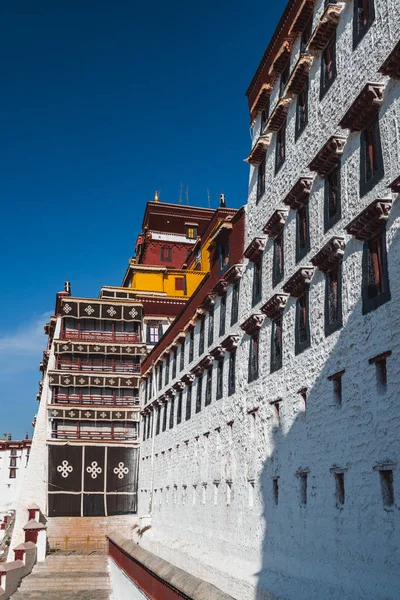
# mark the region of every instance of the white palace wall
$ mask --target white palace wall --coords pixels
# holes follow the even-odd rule
[[[300,176],[311,174],[307,166],[332,134],[348,136],[341,162],[342,218],[324,234],[324,179],[315,175],[310,197],[310,250],[302,261],[295,263],[295,211],[290,211],[285,227],[285,273],[282,283],[272,289],[272,242],[268,239],[263,259],[262,301],[251,307],[253,267],[247,260],[240,286],[239,323],[229,330],[232,291],[228,290],[226,333],[240,333],[236,364],[236,394],[227,397],[228,356],[224,357],[224,398],[215,400],[216,371],[214,367],[212,405],[204,407],[204,383],[201,413],[195,413],[197,379],[193,385],[191,420],[185,421],[186,387],[184,391],[182,423],[155,436],[153,454],[151,438],[141,442],[139,489],[139,515],[147,515],[153,490],[152,527],[142,535],[140,544],[180,567],[207,580],[241,600],[279,598],[294,600],[394,599],[399,597],[400,471],[400,406],[398,400],[400,381],[400,283],[399,198],[387,188],[400,173],[400,83],[379,74],[378,70],[400,38],[399,0],[375,0],[376,20],[356,49],[352,50],[353,1],[346,2],[337,28],[337,79],[320,102],[320,56],[315,59],[310,75],[308,126],[295,144],[295,100],[288,111],[286,161],[275,177],[275,133],[266,158],[266,195],[256,204],[257,169],[251,167],[246,232],[247,244],[257,236]],[[249,337],[238,326],[265,303],[302,266],[309,266],[312,258],[333,235],[345,236],[346,245],[343,263],[342,328],[326,337],[324,331],[324,276],[317,268],[310,286],[311,347],[296,356],[294,335],[295,299],[290,297],[283,316],[283,367],[270,374],[271,323],[266,317],[260,331],[259,379],[248,384]],[[392,300],[363,316],[361,297],[363,243],[347,234],[344,227],[376,198],[392,198],[393,204],[387,225],[388,268]],[[339,121],[367,82],[383,82],[386,86],[379,118],[385,175],[380,182],[361,199],[359,193],[360,134],[340,129]],[[384,506],[378,466],[389,465],[393,470],[394,506]],[[377,384],[376,367],[368,360],[387,351],[387,390],[381,390]],[[344,369],[342,405],[335,401],[332,382],[328,377]],[[335,471],[344,472],[345,502],[339,505],[335,493]],[[196,323],[195,360],[189,365],[186,343],[185,371],[177,373],[177,380],[197,364],[199,327]],[[300,503],[300,472],[308,472],[307,505]],[[214,341],[205,352],[218,345],[219,297],[216,302]],[[279,421],[270,402],[281,398]],[[278,478],[279,502],[275,504],[273,477]],[[291,60],[294,66],[300,52],[297,41]],[[301,388],[308,388],[306,410],[300,393]],[[317,2],[315,23],[323,11],[322,1]],[[168,390],[175,380],[156,392],[158,396]],[[258,137],[259,119],[254,128],[254,139]],[[277,99],[275,89],[271,108]]]

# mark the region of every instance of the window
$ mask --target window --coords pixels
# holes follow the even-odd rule
[[[200,320],[199,342],[199,356],[204,353],[205,335],[205,319],[203,316]]]
[[[163,406],[163,419],[162,430],[163,432],[166,431],[167,423],[167,414],[168,404],[165,402]]]
[[[185,350],[185,345],[183,341],[180,346],[180,370],[181,372],[184,368]]]
[[[183,277],[175,277],[175,290],[178,291],[182,291],[185,295],[186,293],[185,278]]]
[[[240,282],[236,282],[232,289],[232,294],[231,315],[231,326],[235,324],[238,320],[239,304],[239,292]]]
[[[10,456],[17,456],[17,449],[15,448],[11,448],[10,451]]]
[[[256,305],[261,299],[262,293],[262,260],[261,258],[253,264],[253,277],[252,300],[252,306]]]
[[[230,262],[229,245],[227,241],[226,243],[224,243],[218,244],[219,267],[220,274],[224,272],[229,266]]]
[[[174,379],[176,378],[177,368],[177,349],[175,349],[173,353],[172,373],[172,379]]]
[[[16,468],[10,468],[9,473],[9,478],[12,479],[16,478],[16,470],[17,472]]]
[[[155,323],[157,324],[148,324],[147,327],[147,343],[152,345],[158,343],[158,342],[162,335],[162,326],[163,325]]]
[[[197,226],[187,225],[186,228],[186,237],[189,239],[197,239],[198,234],[198,230]]]
[[[354,0],[354,7],[353,30],[353,49],[355,49],[368,30],[375,18],[375,13],[374,0]]]
[[[290,59],[288,59],[284,68],[281,74],[280,83],[280,97],[282,97],[284,91],[289,77],[290,69]]]
[[[219,336],[221,336],[225,334],[226,314],[226,294],[221,297],[220,304],[220,313],[219,332]]]
[[[301,36],[300,45],[300,54],[306,53],[306,49],[308,45],[309,40],[311,36],[312,31],[312,27],[313,17],[311,16],[304,29]]]
[[[306,472],[302,472],[304,473],[299,473],[300,489],[300,502],[303,506],[307,504],[307,485],[308,473]]]
[[[363,264],[362,291],[363,315],[377,308],[391,299],[387,262],[386,239],[386,232],[384,228],[381,234],[371,239],[364,242],[363,255]]]
[[[157,408],[157,412],[156,429],[156,434],[157,436],[160,432],[161,410],[161,406],[158,406]]]
[[[295,141],[299,138],[302,133],[307,125],[308,121],[308,78],[305,84],[300,92],[297,97],[296,110]]]
[[[216,398],[217,400],[222,398],[223,394],[223,376],[224,362],[225,361],[221,360],[217,362],[217,381]]]
[[[270,103],[270,98],[268,95],[267,104],[263,111],[262,109],[260,123],[260,135],[262,135],[266,123],[269,115]]]
[[[325,335],[329,335],[342,327],[342,272],[341,265],[338,266],[325,274]]]
[[[393,469],[379,469],[382,497],[384,506],[389,507],[394,505],[394,499],[393,476]]]
[[[171,262],[172,260],[172,248],[163,246],[161,249],[160,253],[160,258],[162,262]]]
[[[173,396],[171,399],[170,407],[169,424],[169,429],[172,429],[174,426],[174,418],[175,400]]]
[[[187,385],[186,407],[186,413],[185,417],[188,421],[191,417],[191,413],[192,393],[192,385],[191,383]]]
[[[345,497],[344,476],[344,472],[336,472],[335,474],[334,472],[335,480],[335,484],[336,490],[335,489],[336,500],[336,505],[339,507],[345,504]]]
[[[17,466],[16,464],[17,458],[15,457],[11,457],[10,460],[10,465],[8,466],[12,467],[16,467]]]
[[[168,385],[169,381],[170,360],[170,355],[168,354],[166,358],[165,367],[165,385]]]
[[[257,174],[257,186],[256,199],[256,203],[258,203],[261,198],[264,194],[265,190],[265,186],[266,164],[266,156],[265,156],[261,163],[258,165]]]
[[[341,167],[340,163],[325,177],[324,194],[325,198],[324,223],[325,232],[329,230],[341,217]]]
[[[184,393],[180,392],[178,397],[177,412],[177,424],[180,424],[182,419],[182,406],[183,394]]]
[[[308,252],[310,247],[309,226],[309,208],[308,202],[298,209],[296,213],[296,262],[299,262]]]
[[[145,441],[146,437],[146,427],[148,416],[149,415],[144,415],[142,421],[142,431],[143,437],[142,435],[142,440]]]
[[[285,160],[286,152],[286,118],[280,129],[277,133],[276,140],[276,149],[275,170],[275,174],[277,174],[281,168]]]
[[[196,413],[197,413],[201,411],[202,393],[202,375],[200,375],[197,379],[197,386],[196,405]]]
[[[328,377],[328,380],[332,381],[333,385],[333,393],[335,401],[338,406],[342,406],[342,378],[345,371],[343,370],[339,372],[332,375]]]
[[[378,392],[383,393],[386,391],[387,385],[387,359],[393,352],[389,351],[370,359],[369,360],[369,364],[374,364],[376,372],[376,380]]]
[[[153,416],[154,413],[152,412],[149,416],[148,414],[147,427],[147,439],[150,437],[151,433],[152,424]]]
[[[163,368],[163,363],[161,362],[158,368],[158,388],[159,390],[162,388],[162,384]]]
[[[380,135],[379,122],[378,119],[361,132],[360,141],[360,196],[362,197],[374,187],[382,178],[384,174],[384,170]]]
[[[298,298],[296,304],[296,318],[295,341],[295,355],[299,354],[309,347],[310,345],[309,312],[309,294],[308,291]]]
[[[272,321],[271,334],[271,357],[270,372],[272,373],[278,370],[282,367],[282,315]]]
[[[325,95],[331,86],[335,79],[337,74],[336,65],[336,32],[330,40],[323,51],[321,58],[321,72],[320,95],[321,100]]]
[[[273,480],[273,493],[274,501],[275,505],[278,505],[279,497],[279,479],[278,477],[274,477]]]
[[[214,338],[214,307],[213,307],[209,310],[208,327],[208,346],[212,345]]]
[[[189,339],[189,363],[193,361],[194,357],[194,329],[192,329],[190,330]]]
[[[211,368],[207,370],[206,381],[205,402],[205,406],[211,404],[212,398],[212,377],[213,369]]]
[[[232,351],[229,355],[229,361],[228,382],[228,396],[230,396],[235,393],[235,371],[236,355],[236,351]]]
[[[283,230],[273,239],[273,261],[272,284],[274,288],[277,285],[282,281],[284,274],[284,245]]]
[[[249,360],[248,377],[248,381],[251,382],[257,379],[259,374],[259,331],[255,335],[250,338]]]

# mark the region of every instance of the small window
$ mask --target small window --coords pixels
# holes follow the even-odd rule
[[[265,192],[265,187],[266,165],[266,156],[258,166],[257,173],[257,186],[256,199],[256,203],[258,203]]]
[[[147,343],[152,345],[157,344],[162,335],[162,325],[158,324],[148,324],[147,329]]]
[[[345,371],[343,370],[339,372],[332,375],[328,377],[328,380],[332,381],[333,387],[333,397],[334,395],[335,403],[340,407],[342,404],[342,378]]]
[[[194,329],[192,329],[190,330],[189,339],[189,363],[193,361],[194,357]]]
[[[299,262],[308,252],[310,247],[309,224],[309,207],[308,202],[298,209],[296,213],[296,262]]]
[[[279,172],[285,160],[286,154],[286,118],[280,129],[277,133],[276,138],[276,147],[275,168],[275,176]]]
[[[166,247],[162,247],[161,250],[161,255],[160,257],[162,262],[171,262],[172,260],[172,248]]]
[[[393,475],[393,469],[384,469],[379,470],[382,496],[383,504],[386,507],[390,507],[394,505],[394,498]]]
[[[205,406],[211,404],[212,398],[212,377],[213,369],[211,368],[207,370],[206,381],[205,403]]]
[[[175,414],[174,416],[175,410],[175,399],[176,398],[172,397],[170,402],[170,406],[169,425],[169,429],[172,429],[174,426],[174,422]]]
[[[17,449],[15,448],[11,448],[10,451],[10,456],[17,456]]]
[[[261,299],[262,293],[262,258],[253,263],[253,277],[252,300],[252,306],[256,305]]]
[[[354,0],[353,36],[353,49],[355,49],[370,27],[375,18],[375,13],[374,0]]]
[[[377,308],[391,299],[387,262],[386,239],[386,233],[384,229],[381,234],[370,240],[364,241],[363,256],[362,299],[363,305],[363,315]]]
[[[279,479],[278,477],[274,477],[273,480],[273,496],[275,505],[278,505],[279,499]]]
[[[198,234],[198,230],[196,226],[193,226],[189,225],[187,226],[186,227],[186,237],[189,239],[197,239]]]
[[[306,127],[308,122],[308,78],[305,84],[300,92],[297,97],[296,110],[295,141],[299,138]]]
[[[170,362],[170,355],[168,354],[166,358],[165,367],[165,385],[168,385],[169,381]]]
[[[213,307],[209,310],[208,327],[208,346],[212,346],[214,339],[214,307]]]
[[[176,378],[177,368],[177,349],[175,349],[173,353],[172,373],[172,379],[174,379]]]
[[[238,319],[239,309],[239,294],[240,282],[236,282],[232,289],[232,294],[231,315],[231,326],[237,323]]]
[[[264,130],[265,125],[267,121],[269,115],[270,105],[270,98],[268,95],[267,103],[266,107],[262,110],[261,114],[260,123],[260,135],[262,135]]]
[[[12,467],[16,467],[18,465],[16,464],[17,458],[15,457],[11,457],[10,460],[10,465],[8,466]]]
[[[226,294],[225,294],[221,297],[220,304],[220,311],[219,332],[219,336],[221,336],[225,334],[226,313]]]
[[[309,294],[308,291],[298,298],[296,304],[296,318],[295,341],[295,355],[299,354],[310,347],[310,339],[309,316]]]
[[[222,398],[223,394],[223,378],[224,362],[225,361],[221,360],[217,363],[217,380],[216,399],[218,400]]]
[[[320,99],[322,99],[330,88],[336,78],[337,73],[336,66],[336,34],[334,34],[331,39],[328,43],[323,51],[321,59],[321,72],[320,95]]]
[[[204,353],[205,341],[205,319],[203,316],[200,320],[199,342],[199,356],[203,354]]]
[[[382,178],[384,174],[384,170],[380,135],[379,122],[378,119],[361,132],[360,141],[360,196],[362,197],[374,187]]]
[[[235,393],[235,373],[236,355],[236,351],[234,351],[229,354],[229,362],[228,383],[228,395],[230,396]]]
[[[229,244],[227,243],[222,244],[222,243],[218,245],[219,267],[220,274],[222,273],[229,267],[230,261]]]
[[[182,419],[182,408],[183,394],[181,391],[178,396],[177,411],[177,424],[180,424]]]
[[[333,475],[335,475],[336,499],[336,503],[337,507],[344,505],[345,501],[345,491],[344,476],[344,472],[337,472]]]
[[[313,20],[312,16],[311,16],[304,29],[301,36],[300,45],[300,53],[303,54],[305,53],[311,36],[312,30],[312,24]]]
[[[305,506],[307,503],[307,493],[308,473],[306,472],[302,472],[304,473],[299,473],[300,491],[300,504]]]
[[[249,361],[248,377],[248,381],[251,382],[257,379],[259,374],[259,331],[255,335],[250,338]]]
[[[272,373],[278,370],[282,367],[282,315],[276,319],[272,321],[271,334],[271,360],[270,369],[271,373]]]
[[[161,418],[161,406],[158,406],[157,408],[157,412],[156,429],[156,434],[157,436],[160,432]]]
[[[274,288],[277,285],[282,281],[284,274],[284,240],[283,229],[281,233],[276,236],[273,241],[273,263],[272,282]]]
[[[196,404],[196,413],[200,412],[201,410],[202,396],[202,379],[203,379],[202,375],[197,378],[197,385]]]
[[[10,468],[9,473],[9,478],[12,479],[16,478],[16,470],[17,472],[16,468]]]
[[[325,178],[324,192],[325,200],[324,220],[325,232],[329,230],[332,226],[340,220],[341,216],[341,167],[340,162],[338,164]]]
[[[393,352],[389,351],[370,359],[369,360],[369,364],[375,365],[376,377],[377,388],[379,393],[384,393],[387,388],[387,359]]]
[[[177,291],[181,291],[185,294],[186,293],[185,286],[185,278],[183,277],[175,277],[175,290]]]
[[[325,274],[325,335],[329,335],[336,331],[342,327],[342,272],[341,265],[338,266]]]
[[[144,415],[142,421],[142,440],[145,441],[146,437],[146,430],[147,420],[149,417],[149,415]]]
[[[191,418],[191,414],[192,394],[192,385],[191,383],[187,385],[186,407],[186,412],[185,417],[187,421]]]
[[[148,414],[147,425],[147,438],[148,440],[151,434],[153,417],[154,413],[153,411],[149,416]]]
[[[162,384],[163,372],[163,363],[161,362],[159,366],[158,375],[158,387],[160,391],[163,386]]]
[[[290,59],[288,59],[284,68],[281,75],[280,82],[280,97],[282,97],[284,91],[289,77],[290,69]]]
[[[167,425],[167,416],[168,404],[166,403],[164,403],[163,408],[163,419],[162,430],[163,432],[166,431]]]
[[[180,370],[181,372],[184,368],[185,356],[185,345],[183,341],[180,346]]]

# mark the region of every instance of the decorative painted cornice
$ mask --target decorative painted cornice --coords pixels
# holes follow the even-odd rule
[[[346,137],[334,135],[329,138],[329,139],[317,154],[309,166],[310,170],[315,171],[322,176],[326,175],[335,167],[343,153],[346,141]]]
[[[261,88],[251,108],[250,113],[250,117],[253,123],[258,115],[268,104],[270,96],[272,91],[272,87],[270,84],[264,83]]]
[[[383,228],[388,220],[392,205],[392,199],[376,199],[368,206],[354,219],[346,226],[345,231],[359,240],[366,240],[370,239],[379,233]]]
[[[286,118],[290,105],[292,101],[292,98],[288,97],[279,99],[267,122],[265,126],[265,131],[269,133],[274,132],[278,132],[281,128],[283,123]]]
[[[173,388],[177,391],[179,392],[183,390],[185,386],[185,383],[181,381],[178,381],[174,383]]]
[[[266,238],[262,237],[255,237],[250,243],[244,252],[244,256],[251,262],[256,262],[261,256],[265,248],[266,244]]]
[[[385,87],[383,83],[367,83],[355,100],[340,122],[340,126],[344,129],[348,129],[353,132],[363,130],[378,114],[383,101]]]
[[[313,56],[301,55],[297,62],[289,79],[286,86],[285,94],[298,95],[302,90],[307,81],[311,67],[313,63]]]
[[[313,177],[300,177],[294,185],[286,197],[283,201],[285,205],[289,206],[293,210],[297,210],[305,205],[308,201],[312,186],[313,182]]]
[[[254,335],[260,328],[264,320],[264,315],[260,314],[253,314],[240,326],[242,330],[246,332],[249,335]]]
[[[181,380],[184,384],[189,385],[192,383],[193,383],[195,376],[191,373],[186,373],[181,379]]]
[[[245,159],[246,162],[254,166],[259,165],[263,160],[270,144],[271,140],[271,135],[267,134],[268,135],[260,135],[253,147],[247,159]]]
[[[226,337],[221,344],[227,351],[227,352],[231,352],[236,349],[239,343],[240,336],[237,334],[232,334]]]
[[[229,282],[224,279],[220,279],[214,287],[213,290],[218,296],[224,296],[229,286]]]
[[[338,236],[333,236],[323,247],[311,260],[312,264],[318,268],[321,271],[325,273],[336,267],[343,259],[345,246],[345,241],[344,237]]]
[[[289,33],[297,35],[302,33],[309,20],[312,16],[314,9],[315,4],[315,0],[304,0],[294,19]]]
[[[261,310],[269,319],[273,320],[279,317],[285,308],[290,295],[286,293],[277,293],[270,298],[261,308]]]
[[[214,307],[216,298],[216,293],[212,292],[209,292],[205,297],[203,301],[201,306],[206,310],[208,311]]]
[[[289,61],[292,48],[292,39],[286,39],[283,43],[272,65],[270,70],[270,74],[273,74],[276,78],[284,69],[288,60]]]
[[[379,70],[383,75],[388,76],[395,79],[400,79],[400,40],[394,48]]]
[[[218,345],[213,350],[212,349],[210,354],[212,355],[215,360],[219,361],[223,360],[226,350],[222,345]]]
[[[284,226],[289,212],[288,209],[276,209],[269,219],[263,229],[263,232],[271,238],[275,238],[282,230]]]
[[[312,278],[314,274],[315,268],[310,266],[308,266],[299,269],[287,282],[283,287],[283,291],[289,294],[294,297],[298,297],[303,295],[308,288],[311,282]]]
[[[325,47],[331,38],[338,24],[340,16],[344,6],[344,3],[332,4],[329,5],[321,17],[312,35],[308,45],[308,50],[314,53],[321,52]]]
[[[224,279],[231,284],[235,283],[242,277],[243,273],[243,264],[236,264],[229,268],[229,269],[225,274]]]
[[[213,364],[214,358],[211,354],[207,354],[209,355],[205,355],[200,362],[199,365],[202,369],[203,370],[207,370],[211,368]]]
[[[400,176],[399,176],[388,186],[391,190],[392,192],[396,193],[400,193]]]

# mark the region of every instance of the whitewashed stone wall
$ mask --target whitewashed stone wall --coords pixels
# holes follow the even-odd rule
[[[16,478],[10,478],[10,458],[11,456],[10,449],[0,450],[0,515],[12,509],[15,509],[23,483],[26,471],[29,455],[30,448],[25,447],[17,449],[16,458]]]

